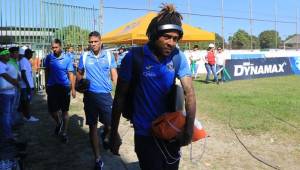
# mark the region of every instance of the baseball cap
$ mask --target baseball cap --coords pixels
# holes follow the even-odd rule
[[[32,54],[36,51],[32,51],[32,50],[28,48],[28,49],[25,50],[24,55]]]
[[[215,45],[211,43],[210,43],[208,47],[213,48],[215,48]]]

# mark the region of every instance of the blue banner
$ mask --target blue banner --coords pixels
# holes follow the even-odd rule
[[[294,74],[300,75],[300,57],[291,57],[289,58],[290,62],[291,68]]]
[[[226,64],[224,72],[227,80],[234,80],[251,79],[267,77],[282,76],[294,74],[300,74],[300,58],[298,57],[280,57],[276,58],[266,58],[248,59],[244,59],[226,60]]]
[[[231,59],[250,59],[261,58],[265,58],[265,55],[263,54],[231,54]]]

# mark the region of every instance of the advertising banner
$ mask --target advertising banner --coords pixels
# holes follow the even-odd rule
[[[244,59],[226,60],[226,64],[224,72],[225,74],[226,80],[234,80],[251,79],[267,77],[282,76],[294,74],[300,74],[300,57],[280,57],[276,58],[266,58],[248,59]]]
[[[294,74],[300,75],[300,57],[291,57],[289,58],[290,62],[291,68]]]

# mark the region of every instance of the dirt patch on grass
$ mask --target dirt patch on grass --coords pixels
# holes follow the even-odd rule
[[[29,143],[28,150],[28,156],[26,159],[26,168],[30,170],[86,170],[93,169],[93,156],[89,141],[88,132],[88,128],[85,124],[85,118],[83,110],[82,95],[78,94],[76,99],[71,101],[70,116],[70,123],[69,130],[70,140],[69,144],[64,144],[53,134],[55,123],[47,112],[46,97],[43,93],[36,96],[33,101],[33,106],[32,113],[41,119],[36,123],[25,123],[22,129],[22,136],[27,139]],[[180,169],[185,170],[214,169],[273,169],[252,158],[238,141],[234,134],[227,125],[217,123],[206,116],[198,115],[201,118],[202,122],[210,137],[205,140],[198,141],[191,146],[182,147],[182,158],[180,164]],[[243,134],[240,130],[236,130],[238,135],[250,151],[258,157],[275,166],[279,166],[282,169],[296,170],[300,168],[300,145],[298,141],[293,138],[283,137],[275,137],[269,134],[263,134],[255,136]],[[133,130],[127,121],[121,119],[120,128],[120,133],[123,138],[123,144],[120,149],[121,157],[115,156],[109,152],[102,149],[101,153],[105,163],[105,169],[119,170],[126,169],[134,170],[139,169],[137,158],[134,151],[133,142]]]

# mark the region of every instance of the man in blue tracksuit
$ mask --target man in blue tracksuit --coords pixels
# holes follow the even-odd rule
[[[132,121],[134,128],[135,151],[139,160],[139,164],[142,170],[161,170],[166,169],[174,170],[178,169],[180,156],[179,151],[181,146],[184,146],[190,143],[192,138],[196,107],[195,96],[192,83],[191,74],[186,58],[183,53],[176,48],[176,45],[183,35],[183,31],[181,25],[181,15],[175,11],[173,5],[168,4],[162,10],[150,23],[146,33],[150,42],[143,46],[143,56],[138,56],[144,59],[138,74],[138,81],[133,92],[134,96],[132,98],[133,102]],[[183,131],[172,141],[166,141],[154,138],[151,133],[151,123],[155,120],[162,114],[170,111],[168,107],[168,95],[174,84],[174,77],[179,79],[184,90],[186,106],[186,123]],[[125,107],[130,107],[124,105],[130,86],[132,87],[131,81],[134,77],[132,73],[136,65],[132,49],[125,57],[122,62],[119,75],[113,107],[111,138],[111,151],[117,155],[120,143],[118,140],[118,126],[121,113]],[[173,158],[168,160],[158,145],[163,144]],[[180,61],[178,64],[172,61],[175,56],[180,57]]]
[[[48,110],[51,115],[56,123],[55,134],[60,136],[63,142],[67,143],[68,139],[67,130],[69,117],[68,114],[70,103],[70,91],[74,99],[76,96],[74,81],[75,77],[73,73],[74,68],[73,67],[71,58],[63,52],[61,46],[61,42],[59,39],[55,39],[51,44],[53,53],[47,55],[44,63],[45,69],[46,88],[47,96]],[[63,115],[59,116],[59,111],[61,111]]]
[[[111,94],[112,88],[112,82],[116,84],[117,78],[116,62],[110,53],[101,49],[102,44],[101,41],[101,37],[99,33],[94,31],[89,34],[89,44],[92,50],[84,53],[80,57],[79,61],[77,77],[77,81],[80,81],[85,74],[87,80],[91,83],[87,90],[84,94],[83,103],[84,101],[84,109],[86,116],[86,124],[89,125],[89,133],[90,139],[96,162],[95,169],[100,170],[104,164],[101,158],[100,153],[99,143],[97,129],[97,125],[98,119],[104,126],[104,133],[102,137],[104,139],[103,143],[107,143],[108,137],[110,130],[111,122],[111,118],[112,98]]]

